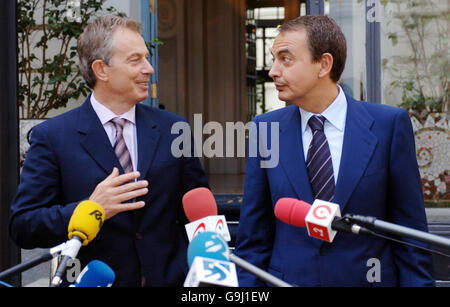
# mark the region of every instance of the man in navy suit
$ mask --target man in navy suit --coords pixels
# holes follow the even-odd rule
[[[262,167],[265,156],[248,157],[244,196],[236,244],[236,254],[241,257],[289,283],[301,286],[434,286],[432,255],[415,248],[376,237],[359,236],[352,234],[338,233],[331,244],[308,236],[306,229],[291,226],[276,219],[274,215],[274,206],[280,198],[286,197],[299,199],[312,204],[316,198],[339,204],[342,214],[350,213],[371,216],[427,232],[427,226],[420,178],[416,158],[413,131],[407,112],[401,109],[378,104],[357,101],[346,95],[337,83],[344,69],[346,58],[346,40],[338,25],[330,18],[323,16],[304,16],[284,24],[274,42],[272,52],[274,60],[269,76],[274,80],[280,99],[287,103],[288,107],[256,117],[254,127],[260,127],[260,123],[279,126],[279,164],[269,168]],[[240,286],[264,286],[262,282],[247,272],[239,270]],[[315,174],[310,171],[315,157],[324,155]],[[317,151],[313,151],[317,130],[322,132],[322,143],[317,145]],[[322,122],[323,128],[315,128],[310,119],[314,116]],[[266,139],[259,142],[268,142],[275,137],[269,133]],[[316,189],[318,177],[323,178],[321,185]],[[370,269],[378,270],[374,279]],[[325,169],[329,170],[327,175],[319,174]],[[258,140],[250,139],[252,144]]]
[[[139,104],[148,97],[148,84],[153,68],[148,61],[149,53],[141,34],[141,25],[134,20],[113,16],[104,16],[88,25],[78,41],[80,67],[87,84],[94,90],[82,106],[45,122],[33,129],[30,148],[21,175],[21,182],[11,209],[10,231],[14,241],[22,248],[51,247],[67,240],[68,223],[75,208],[81,201],[89,199],[98,203],[105,209],[106,220],[97,237],[79,252],[78,257],[83,268],[90,260],[101,260],[110,266],[116,274],[115,286],[181,286],[188,270],[186,255],[188,243],[184,228],[187,221],[182,208],[181,197],[192,188],[209,186],[199,159],[186,157],[176,158],[171,154],[171,145],[176,136],[171,134],[172,125],[185,119],[165,111]],[[126,159],[114,152],[120,129],[125,145]],[[118,117],[125,123],[119,128],[111,121]]]

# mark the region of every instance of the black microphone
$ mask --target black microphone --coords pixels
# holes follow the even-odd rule
[[[0,280],[11,276],[17,273],[21,273],[44,262],[48,261],[57,256],[61,254],[62,250],[66,249],[66,243],[64,243],[52,248],[47,252],[28,261],[24,263],[19,264],[4,271],[0,273]]]
[[[450,239],[411,228],[391,223],[373,217],[357,215],[347,214],[343,218],[353,222],[358,223],[363,225],[368,228],[376,231],[380,231],[400,236],[406,237],[433,245],[445,248],[450,250]]]

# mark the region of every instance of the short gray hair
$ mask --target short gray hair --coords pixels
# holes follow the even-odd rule
[[[136,32],[142,35],[142,27],[140,22],[129,18],[111,15],[107,15],[98,18],[88,25],[86,27],[81,35],[78,39],[77,46],[80,64],[80,70],[88,86],[93,89],[96,83],[96,78],[91,66],[94,61],[101,60],[109,66],[114,50],[113,34],[117,28],[126,28]]]

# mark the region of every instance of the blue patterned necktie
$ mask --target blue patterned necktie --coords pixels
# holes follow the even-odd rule
[[[125,141],[123,137],[123,130],[126,120],[119,118],[115,118],[110,121],[115,125],[115,127],[117,132],[116,139],[114,147],[114,151],[125,173],[132,172],[133,168],[130,153],[126,145]]]
[[[312,116],[309,121],[308,124],[312,130],[313,136],[308,152],[306,164],[312,190],[314,198],[326,201],[331,201],[334,196],[335,186],[333,168],[330,150],[324,131],[324,127],[325,117],[321,116]]]

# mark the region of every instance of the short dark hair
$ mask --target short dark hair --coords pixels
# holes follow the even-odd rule
[[[306,30],[309,48],[310,49],[313,62],[318,62],[324,53],[329,53],[333,56],[334,62],[330,76],[333,81],[337,83],[339,80],[345,67],[347,52],[347,48],[346,39],[341,29],[333,19],[327,16],[319,15],[304,15],[284,23],[279,29],[279,33],[291,31],[298,31],[302,29]]]

